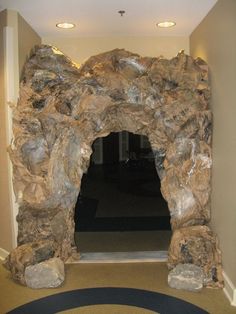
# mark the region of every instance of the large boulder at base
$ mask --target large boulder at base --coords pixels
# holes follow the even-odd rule
[[[202,269],[198,266],[191,264],[178,264],[174,269],[169,272],[168,278],[168,282],[169,286],[176,289],[180,289],[192,291],[196,292],[200,291],[203,287],[203,283],[204,275]]]
[[[177,230],[173,233],[169,250],[168,263],[169,269],[173,269],[179,264],[193,264],[202,268],[204,275],[204,286],[213,287],[223,287],[222,267],[221,254],[218,248],[218,242],[216,237],[210,229],[206,226],[190,226],[192,227],[181,228]]]
[[[24,277],[25,269],[27,266],[36,264],[54,257],[56,250],[56,246],[54,242],[49,240],[43,241],[41,241],[28,243],[23,245],[19,246],[12,251],[6,259],[4,264],[7,269],[11,271],[13,279],[19,282],[25,286],[25,279]]]
[[[60,286],[64,281],[65,275],[64,268],[64,264],[61,259],[57,258],[53,258],[48,260],[37,264],[29,266],[26,267],[25,272],[25,281],[27,286],[34,289],[45,288],[54,288]]]

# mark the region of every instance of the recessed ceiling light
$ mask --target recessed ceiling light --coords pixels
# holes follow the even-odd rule
[[[172,21],[162,21],[164,22],[160,22],[156,24],[158,27],[165,28],[172,27],[176,25],[176,23]]]
[[[75,24],[71,23],[63,22],[62,23],[58,23],[57,22],[56,27],[66,29],[71,29],[75,27]]]
[[[125,10],[119,10],[118,13],[119,13],[122,18],[125,13]]]

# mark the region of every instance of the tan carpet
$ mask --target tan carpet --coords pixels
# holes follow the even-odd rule
[[[62,287],[55,289],[32,290],[26,287],[21,286],[17,284],[10,279],[10,274],[0,264],[0,313],[3,314],[15,307],[39,298],[60,292],[82,288],[103,287],[111,286],[116,287],[124,287],[144,289],[155,291],[180,298],[192,303],[206,310],[212,314],[236,314],[236,308],[231,307],[222,290],[204,289],[199,293],[184,292],[173,289],[167,286],[167,268],[165,263],[141,263],[139,264],[79,264],[66,266],[66,281]],[[76,310],[66,311],[62,313],[74,313],[93,314],[98,313],[107,314],[105,313],[113,314],[120,313],[124,314],[139,313],[147,314],[152,312],[132,307],[114,306],[103,305],[105,306],[94,306]]]
[[[63,313],[72,314],[103,314],[107,313],[112,314],[149,314],[158,313],[148,310],[146,310],[135,307],[128,306],[114,305],[98,305],[94,306],[88,306],[71,310],[60,312],[60,314],[65,314]]]

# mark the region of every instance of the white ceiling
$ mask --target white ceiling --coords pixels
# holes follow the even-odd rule
[[[154,36],[188,36],[207,14],[218,0],[0,0],[0,11],[4,9],[10,9],[17,10],[41,37],[56,36],[56,37],[65,36],[73,37],[80,36]],[[176,22],[176,26],[168,29],[162,29],[155,27],[156,23],[164,20],[172,20]],[[56,28],[55,24],[64,21],[75,23],[77,27],[71,30],[64,30]],[[126,10],[125,16],[121,17],[117,12],[120,10]]]

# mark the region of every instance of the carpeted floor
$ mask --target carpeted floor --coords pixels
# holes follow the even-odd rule
[[[54,294],[67,291],[79,289],[102,287],[120,287],[141,289],[160,293],[176,297],[194,304],[212,314],[236,314],[236,309],[231,307],[222,290],[204,289],[199,293],[184,292],[173,289],[167,286],[167,277],[168,271],[165,263],[141,263],[139,264],[86,264],[66,265],[66,280],[62,287],[55,289],[48,289],[34,290],[18,285],[10,279],[10,274],[4,268],[0,266],[0,313],[4,314],[16,307],[31,301]],[[109,314],[156,313],[152,311],[131,306],[117,305],[97,305],[95,306],[88,306],[76,309],[67,310],[62,313],[74,313],[93,314],[100,313],[104,314],[109,313]],[[192,313],[177,310],[176,314]],[[160,314],[169,314],[163,312]]]
[[[65,312],[65,311],[60,312],[60,314],[65,314],[63,313],[70,314],[103,314],[107,313],[112,314],[144,314],[144,309],[143,309],[136,307],[117,305],[97,305],[95,306],[87,306],[80,308],[69,310]],[[150,310],[145,310],[145,314],[152,314],[156,312],[154,312]]]
[[[141,289],[110,287],[100,287],[96,288],[79,289],[60,293],[49,296],[27,303],[8,312],[7,314],[26,314],[30,313],[39,314],[43,313],[48,314],[56,313],[71,309],[83,308],[84,306],[107,305],[125,305],[142,309],[143,311],[150,310],[156,313],[162,313],[175,314],[175,312],[197,314],[207,314],[209,313],[197,306],[183,300],[157,292],[149,291]]]

